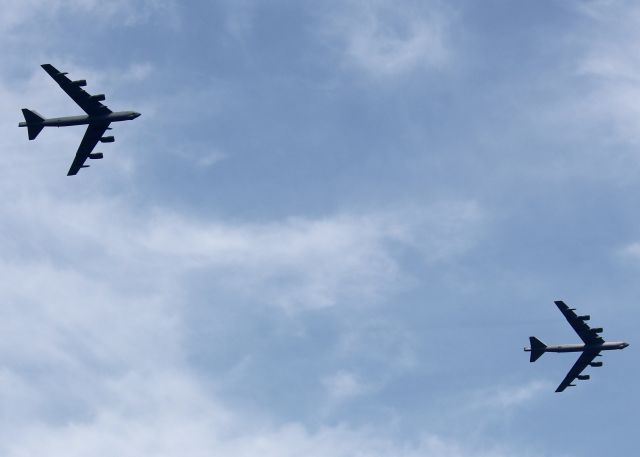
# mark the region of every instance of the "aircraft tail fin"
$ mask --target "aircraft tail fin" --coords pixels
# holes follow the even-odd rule
[[[45,119],[38,113],[32,110],[26,109],[22,109],[23,114],[26,122],[19,125],[27,127],[29,140],[33,140],[37,137],[40,132],[44,127],[43,122]]]
[[[547,346],[537,338],[533,336],[529,337],[531,349],[530,362],[534,362],[544,354]]]

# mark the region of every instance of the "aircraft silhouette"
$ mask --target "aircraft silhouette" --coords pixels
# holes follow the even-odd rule
[[[530,337],[530,348],[524,348],[524,351],[531,352],[530,358],[530,362],[534,362],[546,352],[582,352],[582,353],[565,377],[556,390],[556,392],[560,392],[564,391],[566,387],[571,387],[576,385],[570,383],[575,379],[582,380],[586,380],[590,379],[590,375],[581,375],[582,371],[588,366],[595,367],[601,367],[603,362],[593,362],[594,358],[600,355],[600,351],[624,349],[630,345],[625,342],[605,342],[603,338],[598,334],[604,330],[601,328],[592,328],[585,322],[591,319],[589,315],[577,316],[574,308],[570,308],[562,301],[555,301],[555,303],[569,323],[585,344],[572,344],[547,346],[534,336]]]
[[[43,64],[42,67],[79,106],[87,113],[86,115],[46,119],[35,111],[27,109],[22,109],[25,121],[19,123],[19,127],[27,127],[29,140],[34,140],[44,127],[58,127],[80,125],[88,125],[67,175],[71,176],[77,174],[80,169],[90,167],[84,164],[87,159],[103,159],[103,153],[91,153],[98,142],[107,143],[116,141],[113,136],[103,136],[106,130],[110,130],[109,123],[136,119],[141,114],[133,111],[112,112],[107,106],[101,103],[105,98],[105,94],[91,95],[81,88],[86,85],[86,80],[79,80],[73,81],[66,77],[67,73],[59,71],[50,64]]]

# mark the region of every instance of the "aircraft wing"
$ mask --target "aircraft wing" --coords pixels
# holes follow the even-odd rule
[[[91,157],[92,151],[110,124],[106,122],[104,123],[95,123],[89,124],[81,142],[72,164],[68,172],[68,176],[76,175],[81,168],[89,167],[87,165],[83,165],[88,158],[102,158],[101,154]]]
[[[562,301],[555,301],[555,303],[569,323],[585,344],[600,344],[604,343],[604,339],[597,333],[603,329],[593,329],[584,321],[588,320],[588,316],[580,316],[576,315],[575,310],[569,307]]]
[[[101,103],[101,100],[104,100],[104,95],[98,95],[92,96],[80,87],[86,85],[86,81],[73,81],[68,78],[64,72],[60,72],[56,68],[49,64],[43,64],[42,67],[58,84],[88,115],[99,115],[108,114],[112,112],[109,108]]]
[[[572,381],[579,376],[582,371],[586,368],[599,353],[599,351],[584,351],[574,364],[565,377],[556,390],[556,392],[560,392],[564,391],[566,387],[570,386]]]

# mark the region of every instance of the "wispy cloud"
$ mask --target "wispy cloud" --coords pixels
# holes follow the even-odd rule
[[[329,403],[328,407],[334,407],[339,405],[344,402],[366,394],[371,391],[372,387],[364,382],[358,375],[352,372],[341,370],[323,379],[322,383],[327,392]]]
[[[636,241],[622,246],[615,250],[614,254],[618,256],[619,258],[633,262],[638,262],[640,259],[640,242]]]
[[[57,201],[43,195],[36,197],[21,197],[5,205],[0,212],[11,215],[12,222],[3,229],[5,240],[9,240],[13,231],[21,230],[32,235],[31,246],[17,245],[5,251],[5,255],[20,250],[28,253],[35,243],[45,248],[49,240],[55,240],[56,254],[81,260],[82,252],[89,249],[116,268],[118,263],[131,261],[159,273],[177,273],[194,269],[209,271],[215,284],[242,296],[291,310],[332,306],[338,302],[375,303],[380,295],[391,291],[403,283],[403,274],[395,255],[396,246],[416,247],[426,262],[443,261],[464,251],[472,242],[478,222],[476,214],[464,214],[465,205],[460,206],[462,214],[457,212],[454,205],[440,211],[426,211],[426,215],[403,213],[356,216],[338,215],[316,220],[293,218],[266,224],[231,224],[219,222],[201,222],[163,211],[156,211],[144,216],[131,213],[117,201],[95,200],[74,203]],[[113,218],[120,220],[117,227],[110,223]]]
[[[252,29],[256,4],[255,0],[223,0],[226,14],[225,25],[228,32],[232,37],[238,40],[242,40]]]
[[[85,204],[47,200],[42,195],[18,200],[0,209],[1,216],[23,234],[14,240],[5,226],[1,240],[0,272],[3,308],[1,355],[0,392],[3,408],[0,452],[9,457],[24,457],[45,452],[52,457],[155,454],[167,456],[248,455],[287,456],[304,455],[439,456],[473,457],[509,455],[501,450],[478,451],[428,434],[416,444],[397,441],[380,431],[338,426],[311,430],[299,423],[275,424],[229,407],[205,388],[184,360],[184,328],[181,318],[181,290],[188,282],[183,273],[193,268],[214,268],[216,276],[229,269],[239,276],[236,292],[243,286],[269,298],[268,284],[248,283],[252,277],[284,270],[291,274],[302,274],[302,281],[323,284],[328,269],[338,269],[338,278],[327,281],[324,296],[337,293],[330,288],[347,280],[353,269],[376,270],[377,258],[383,259],[381,271],[388,272],[387,262],[395,263],[383,240],[391,233],[396,240],[412,239],[407,225],[394,225],[384,219],[339,217],[319,221],[293,220],[272,224],[233,225],[193,221],[178,215],[159,212],[153,217],[140,217],[116,201],[93,199]],[[325,378],[324,384],[335,401],[342,402],[367,392],[368,386],[352,371],[339,371]],[[355,272],[379,283],[383,278]],[[63,264],[42,259],[68,259]],[[315,268],[325,271],[316,277]]]
[[[619,141],[635,144],[640,143],[640,56],[640,52],[635,44],[640,36],[638,26],[640,22],[640,9],[635,2],[599,0],[595,1],[576,3],[576,8],[586,16],[587,20],[582,34],[572,38],[583,46],[584,51],[577,63],[577,73],[590,82],[589,96],[581,106],[581,111],[589,114],[602,123],[606,123]]]
[[[369,1],[352,0],[337,9],[330,22],[329,34],[335,36],[342,44],[344,63],[358,68],[375,77],[389,77],[400,76],[418,69],[435,69],[443,67],[448,62],[451,52],[449,39],[450,13],[441,3],[432,1],[426,2],[416,2],[412,1],[400,3],[383,0]]]
[[[548,382],[539,380],[511,383],[498,381],[492,386],[470,386],[467,390],[459,392],[443,400],[439,409],[437,419],[437,424],[457,424],[457,429],[465,431],[467,439],[485,441],[486,436],[490,436],[498,429],[510,427],[523,412],[530,412],[532,407],[544,400],[552,394],[553,388]]]
[[[109,456],[115,453],[124,457],[131,457],[150,454],[174,457],[187,455],[197,457],[215,455],[286,457],[305,455],[313,457],[366,455],[373,457],[500,457],[514,454],[512,449],[475,449],[472,445],[463,446],[429,434],[424,434],[417,440],[410,442],[390,440],[383,431],[371,429],[356,429],[346,426],[323,427],[314,431],[296,423],[276,425],[234,414],[207,396],[194,384],[185,379],[165,373],[147,377],[133,374],[112,385],[105,397],[105,406],[94,413],[89,420],[52,427],[33,425],[14,437],[12,445],[3,444],[0,448],[7,457],[25,457],[44,453],[52,457]],[[519,448],[518,455],[531,455]]]
[[[79,14],[90,14],[92,21],[102,22],[116,20],[122,25],[131,25],[148,20],[156,14],[160,13],[164,14],[168,13],[175,14],[175,2],[171,0],[138,0],[134,2],[119,0],[113,0],[109,2],[101,2],[97,0],[52,0],[47,2],[46,6],[36,0],[26,0],[19,2],[4,2],[3,7],[3,13],[0,17],[0,24],[6,30],[14,29],[26,23],[45,18],[50,19],[58,15]]]
[[[512,410],[532,400],[543,391],[551,387],[550,383],[537,380],[534,380],[522,385],[511,386],[505,385],[501,385],[487,389],[482,390],[474,393],[473,398],[467,405],[471,408],[496,410],[502,413]]]

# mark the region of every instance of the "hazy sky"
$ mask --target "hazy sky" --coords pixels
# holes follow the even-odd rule
[[[640,6],[635,1],[237,0],[201,1],[156,0],[0,0],[0,28],[0,366],[0,455],[7,457],[366,457],[635,456],[640,397],[637,387],[640,308]],[[89,93],[104,93],[110,109],[140,111],[140,119],[111,126],[117,142],[98,146],[105,158],[71,179],[66,175],[84,128],[45,129],[34,142],[18,126],[24,106],[51,117],[83,113],[38,65],[49,62],[76,79],[87,79]],[[577,357],[550,353],[531,365],[522,349],[531,334],[550,344],[579,341],[552,302],[561,298],[604,328],[604,338],[629,340],[629,349],[604,355],[604,367],[587,370],[594,378],[560,395],[553,391]]]

